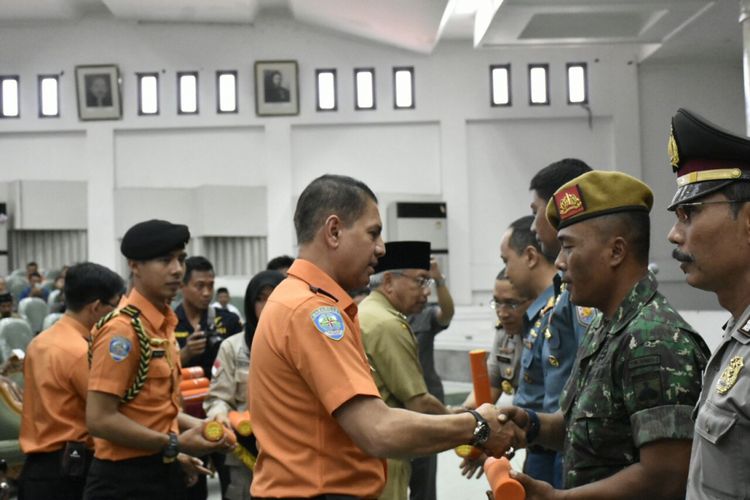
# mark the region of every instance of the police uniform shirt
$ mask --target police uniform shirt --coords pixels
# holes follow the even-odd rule
[[[747,443],[750,432],[750,414],[748,410],[750,398],[750,377],[747,372],[750,361],[750,305],[735,323],[734,319],[726,325],[721,344],[714,353],[706,367],[700,399],[693,413],[695,427],[687,489],[687,499],[737,499],[750,497],[750,473],[747,468],[750,463],[750,448]]]
[[[492,348],[487,360],[488,374],[491,386],[501,390],[508,395],[513,394],[518,385],[520,364],[520,360],[523,348],[523,340],[520,334],[510,336],[503,327],[497,326],[495,330]]]
[[[549,313],[554,303],[554,287],[550,284],[534,301],[526,311],[525,321],[527,325],[527,331],[523,341],[524,345],[521,357],[520,379],[517,392],[514,397],[513,404],[520,407],[527,408],[537,411],[542,411],[545,391],[543,369],[541,356],[542,356],[543,333],[547,323]]]
[[[208,310],[201,315],[200,325],[201,329],[206,335],[207,339],[214,331],[223,340],[228,337],[243,330],[238,316],[225,309],[218,308],[214,308],[215,313],[214,322],[210,333],[207,322],[208,316]],[[206,348],[203,353],[188,360],[185,364],[186,367],[195,366],[202,366],[205,376],[210,379],[212,376],[212,367],[218,353],[220,343],[216,343],[211,346],[207,340]],[[193,333],[194,329],[187,317],[182,303],[175,308],[175,313],[177,317],[178,321],[175,331],[175,335],[181,350],[185,347],[187,341],[187,337]]]

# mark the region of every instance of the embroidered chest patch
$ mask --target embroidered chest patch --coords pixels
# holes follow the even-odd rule
[[[722,395],[726,394],[733,386],[735,384],[744,365],[743,358],[739,356],[732,358],[732,359],[722,373],[716,385],[716,392]]]
[[[316,329],[330,339],[337,341],[344,337],[345,329],[345,325],[341,314],[337,308],[328,306],[324,306],[317,309],[311,313],[311,317]]]
[[[114,336],[111,340],[109,346],[109,352],[111,357],[114,361],[119,362],[127,358],[132,348],[130,340],[124,337],[120,336]]]

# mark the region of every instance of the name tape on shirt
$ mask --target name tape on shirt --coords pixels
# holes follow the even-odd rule
[[[338,341],[344,337],[345,329],[345,325],[341,314],[337,308],[329,306],[325,306],[317,309],[311,313],[311,317],[316,329],[324,335],[332,340]]]
[[[128,357],[131,351],[132,347],[130,340],[124,337],[120,336],[116,336],[111,339],[109,346],[109,352],[112,359],[117,362],[121,362]]]

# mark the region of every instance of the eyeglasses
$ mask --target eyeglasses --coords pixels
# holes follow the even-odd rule
[[[435,283],[434,279],[421,276],[411,276],[407,275],[402,272],[392,272],[392,274],[401,276],[410,279],[416,283],[419,287],[424,288],[429,288]]]
[[[513,301],[515,300],[498,301],[493,298],[489,304],[491,308],[497,310],[504,309],[509,309],[513,311],[517,310],[517,309],[523,305],[527,301]]]
[[[683,223],[689,222],[690,219],[694,211],[704,205],[721,204],[745,203],[750,200],[714,200],[716,201],[691,202],[679,204],[675,209],[675,213],[678,220]]]

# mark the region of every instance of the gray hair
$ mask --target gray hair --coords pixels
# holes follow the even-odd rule
[[[386,273],[399,274],[403,273],[404,269],[393,269],[384,271],[374,274],[370,277],[370,288],[373,289],[377,288],[382,285],[384,281],[384,277]]]

